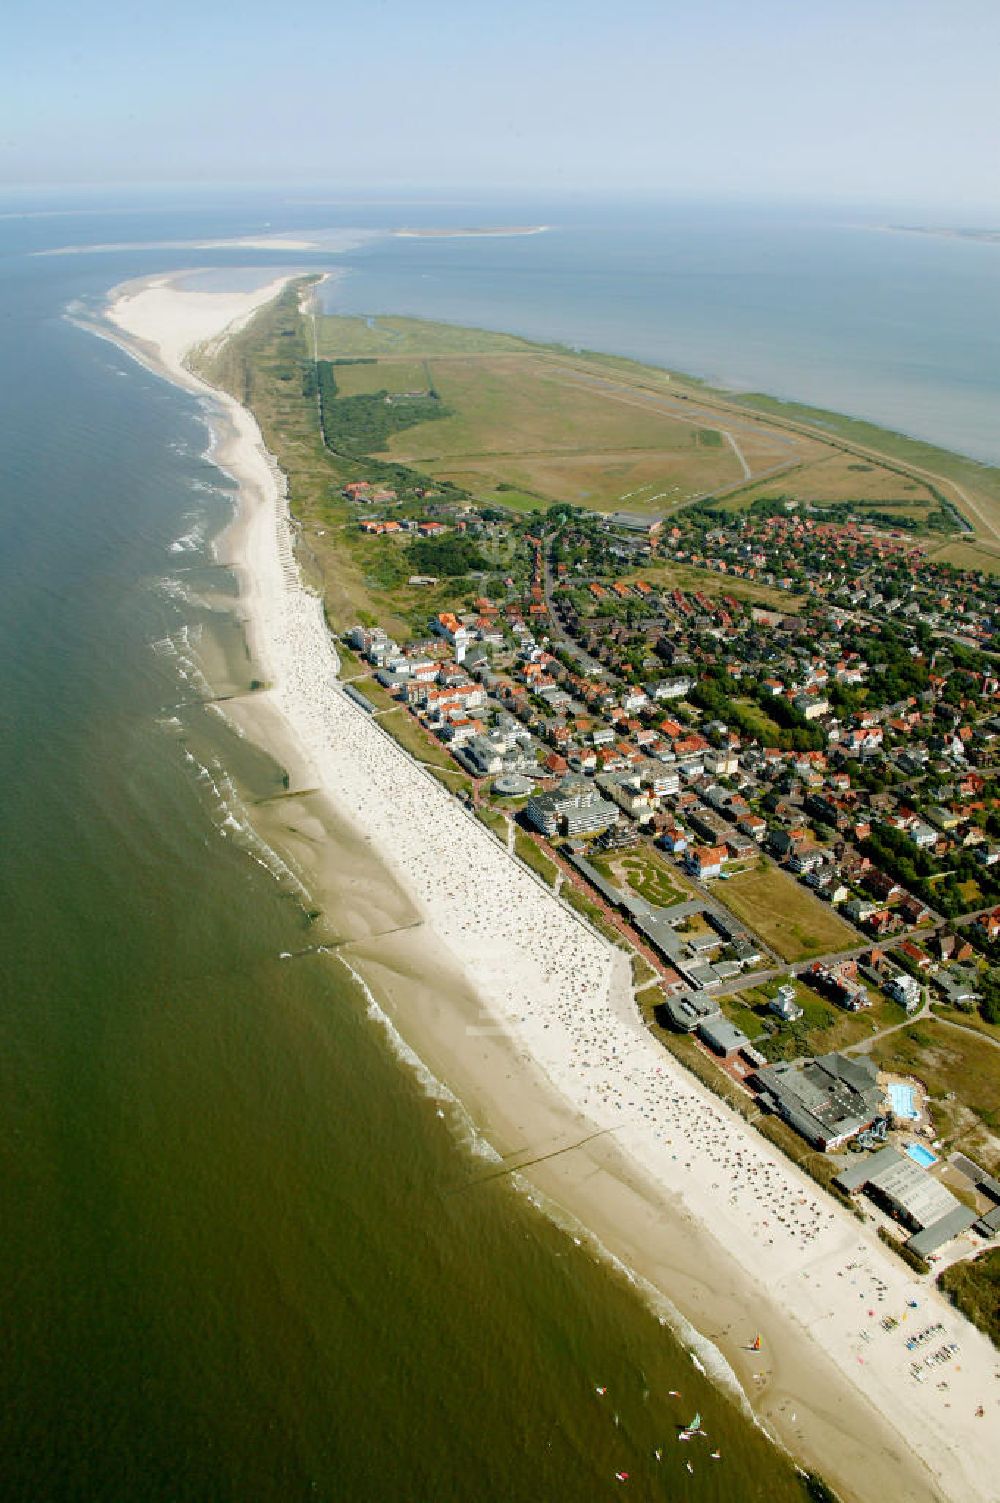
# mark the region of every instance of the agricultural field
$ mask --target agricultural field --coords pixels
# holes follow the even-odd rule
[[[994,1174],[1000,1173],[1000,1050],[989,1046],[974,1033],[967,1033],[935,1021],[924,1019],[873,1044],[871,1054],[881,1068],[917,1078],[927,1087],[934,1126],[948,1146],[963,1150]]]
[[[763,858],[756,868],[736,876],[717,888],[718,897],[782,959],[792,963],[826,953],[849,949],[858,944],[858,934],[831,909],[789,875]]]

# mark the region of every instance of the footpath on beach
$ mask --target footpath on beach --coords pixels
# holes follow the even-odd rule
[[[325,794],[365,835],[417,904],[429,927],[468,977],[493,1022],[533,1059],[563,1100],[616,1143],[661,1193],[665,1217],[684,1209],[742,1271],[748,1290],[759,1287],[839,1369],[928,1469],[943,1497],[959,1500],[999,1498],[996,1437],[1000,1426],[1000,1355],[930,1286],[914,1278],[872,1235],[687,1073],[647,1034],[634,1007],[623,1005],[621,975],[610,946],[508,853],[505,847],[348,698],[338,680],[338,659],[318,598],[304,588],[296,563],[284,480],[251,415],[230,398],[217,397],[233,430],[227,460],[239,482],[246,514],[244,565],[253,642],[270,684],[267,694],[299,741]],[[214,308],[191,306],[199,294],[174,290],[162,281],[124,294],[111,310],[111,320],[158,355],[171,377],[198,391],[206,388],[182,368],[184,350],[246,319],[280,284],[249,294],[214,296]],[[958,1348],[946,1367],[931,1367],[903,1338],[933,1329],[933,1349]]]

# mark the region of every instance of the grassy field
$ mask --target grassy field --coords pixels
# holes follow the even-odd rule
[[[631,958],[632,982],[634,990],[655,980],[658,974],[642,955],[633,954]]]
[[[852,948],[860,942],[857,933],[809,891],[772,863],[762,858],[757,868],[739,875],[716,888],[718,897],[772,949],[784,960],[794,962],[825,953]]]
[[[977,1007],[969,1012],[956,1008],[943,1005],[941,1001],[932,995],[931,1005],[934,1015],[979,1033],[985,1037],[991,1038],[1000,1045],[1000,1026],[988,1023],[982,1016]]]
[[[544,509],[548,503],[547,499],[536,494],[506,485],[502,489],[491,491],[478,491],[478,498],[484,505],[509,509],[518,512],[530,512]],[[472,483],[468,488],[478,489],[478,480],[470,476]],[[462,480],[455,483],[465,484]]]
[[[471,779],[458,768],[449,769],[428,764],[428,771],[439,783],[451,793],[466,798],[470,798],[474,790],[474,786]]]
[[[321,354],[333,358],[376,357],[379,365],[336,367],[356,391],[393,385],[409,390],[414,379],[448,382],[447,400],[456,414],[396,433],[390,443],[400,451],[419,440],[421,460],[447,442],[453,453],[426,462],[428,473],[460,472],[478,493],[502,506],[528,509],[562,498],[593,506],[617,507],[636,481],[644,486],[637,505],[661,513],[727,478],[736,460],[729,443],[714,444],[706,433],[731,432],[753,464],[814,463],[823,453],[823,436],[745,412],[698,384],[629,362],[541,346],[510,336],[409,319],[319,318],[315,326]],[[400,550],[380,546],[357,531],[357,514],[338,494],[346,480],[370,477],[363,459],[332,453],[323,445],[313,381],[312,326],[299,312],[299,286],[294,284],[203,364],[206,376],[251,406],[288,480],[292,506],[301,527],[298,553],[307,577],[322,593],[328,619],[335,630],[358,620],[377,620],[400,641],[422,636],[428,614],[465,606],[466,585],[444,581],[431,589],[407,585],[407,563]],[[797,597],[706,571],[684,568],[658,571],[662,583],[725,593],[792,612]],[[1000,504],[1000,472],[978,466],[960,471],[968,485],[974,468],[983,497],[995,480]],[[453,452],[469,444],[487,446],[478,455]],[[921,458],[941,452],[917,445]],[[980,547],[963,540],[950,548]]]
[[[336,649],[338,658],[340,662],[340,678],[348,679],[360,674],[369,672],[367,667],[357,655],[341,641],[337,642]]]
[[[900,474],[897,470],[838,451],[827,451],[823,457],[758,484],[745,486],[724,502],[726,510],[739,511],[748,509],[756,499],[791,494],[804,501],[822,507],[850,502],[862,513],[866,508],[924,524],[940,503],[927,481]]]
[[[332,359],[356,357],[454,355],[518,352],[536,353],[541,347],[513,335],[413,318],[392,316],[354,317],[319,315],[315,321],[319,357]]]
[[[558,872],[558,866],[522,828],[515,826],[514,846],[516,855],[545,881],[546,885],[553,886]]]
[[[748,733],[757,735],[765,744],[777,745],[777,738],[780,733],[777,724],[753,701],[741,698],[735,702],[741,709],[741,722]]]
[[[501,480],[554,499],[613,509],[638,487],[649,486],[660,510],[671,503],[736,481],[741,471],[729,446],[705,446],[700,428],[646,407],[609,399],[608,393],[565,380],[557,364],[542,356],[507,355],[428,359],[434,385],[452,416],[394,435],[387,451],[392,457],[456,482],[479,476],[477,490]]]
[[[344,395],[353,395],[384,390],[391,394],[407,392],[426,392],[430,386],[429,371],[424,361],[400,360],[380,360],[370,364],[346,365],[335,365],[333,373],[339,392]]]
[[[956,1263],[939,1275],[938,1284],[948,1295],[957,1308],[993,1341],[994,1345],[1000,1348],[1000,1248],[993,1248],[982,1253],[973,1260]]]
[[[507,822],[503,814],[497,810],[479,805],[476,809],[476,815],[487,827],[505,843],[507,838]]]
[[[690,379],[625,360],[534,343],[511,335],[402,317],[351,318],[323,315],[316,318],[317,344],[321,357],[377,359],[377,365],[336,367],[343,392],[438,390],[453,416],[393,435],[387,454],[484,495],[495,494],[499,481],[517,487],[509,505],[565,500],[584,506],[666,513],[694,497],[739,488],[732,504],[745,505],[763,490],[820,502],[846,500],[920,520],[937,511],[942,492],[931,476],[907,468],[911,465],[942,475],[951,500],[960,499],[947,483],[953,478],[968,490],[971,504],[1000,505],[1000,473],[864,424],[763,398],[735,398]],[[755,473],[769,478],[748,492],[734,444]]]
[[[428,766],[442,769],[459,774],[460,769],[442,745],[401,707],[397,707],[378,716],[378,722],[394,739],[417,759]],[[368,696],[370,685],[363,683],[357,686]]]
[[[1000,1050],[990,1048],[973,1034],[965,1034],[926,1019],[873,1044],[872,1055],[881,1067],[921,1079],[929,1092],[932,1116],[939,1134],[950,1148],[957,1147],[981,1163],[993,1174],[1000,1172]]]
[[[307,579],[322,593],[327,619],[335,632],[359,621],[379,622],[398,640],[405,642],[424,635],[428,616],[445,609],[465,609],[476,593],[469,581],[442,579],[436,587],[409,586],[410,567],[401,548],[386,539],[372,539],[359,532],[357,510],[341,498],[340,489],[346,481],[370,477],[364,462],[332,454],[323,443],[316,400],[308,384],[313,372],[310,329],[300,313],[298,287],[293,284],[204,365],[205,376],[251,406],[268,444],[288,478],[291,504],[301,529],[297,552]],[[372,367],[339,367],[345,371],[371,370]]]
[[[315,398],[305,396],[305,376],[312,368],[310,339],[298,305],[298,289],[293,285],[223,346],[219,353],[203,365],[205,376],[253,408],[267,445],[287,475],[292,506],[303,530],[299,556],[310,581],[322,592],[327,619],[335,631],[363,619],[379,620],[392,634],[406,641],[417,631],[416,613],[440,608],[413,591],[408,595],[384,586],[373,573],[363,547],[367,541],[356,531],[354,511],[338,497],[341,484],[358,477],[358,467],[335,458],[323,444]]]
[[[1000,467],[984,465],[960,455],[844,415],[757,394],[738,394],[718,389],[682,373],[656,370],[622,358],[586,351],[575,357],[577,362],[650,390],[669,390],[678,401],[702,408],[713,422],[726,424],[726,415],[753,413],[763,418],[771,445],[779,432],[798,441],[784,456],[787,462],[796,464],[821,458],[821,450],[846,452],[852,460],[871,461],[900,475],[899,495],[909,495],[901,487],[907,481],[923,484],[963,511],[983,538],[1000,541]],[[853,499],[863,500],[868,494],[864,472],[856,472],[859,483]],[[740,432],[739,441],[745,452],[753,447]],[[792,496],[796,494],[794,482],[780,487]],[[754,469],[766,467],[752,463]]]
[[[611,943],[621,948],[625,948],[625,941],[621,933],[607,920],[599,907],[568,881],[561,888],[561,898],[573,909],[587,919],[594,928]]]
[[[922,441],[840,414],[754,393],[737,395],[724,394],[727,401],[793,425],[804,425],[813,432],[819,431],[845,443],[855,451],[870,452],[912,469],[911,478],[924,479],[967,514],[977,532],[987,539],[1000,540],[1000,468],[986,465]]]
[[[669,421],[690,425],[693,449],[703,460],[732,450],[715,438],[728,429],[755,472],[787,470],[769,477],[766,485],[808,500],[860,500],[874,506],[891,499],[917,516],[941,496],[967,513],[981,540],[1000,542],[1000,467],[989,466],[855,418],[759,394],[734,394],[716,389],[692,377],[597,352],[574,352],[496,332],[399,317],[362,319],[323,316],[316,320],[320,355],[336,359],[362,355],[422,362],[431,356],[517,356],[549,365],[557,382],[602,391],[609,404],[659,410],[665,428]],[[518,484],[559,499],[548,486],[522,478]],[[566,485],[583,483],[569,474],[549,477]],[[989,556],[988,568],[1000,571],[1000,559]],[[665,472],[662,489],[679,484]],[[659,510],[669,510],[670,494],[659,501]]]
[[[934,562],[951,564],[955,567],[981,572],[994,576],[1000,575],[1000,546],[996,543],[967,541],[963,539],[959,541],[950,541],[932,549],[929,555]]]
[[[845,1012],[801,983],[795,982],[796,999],[803,1010],[803,1017],[794,1023],[783,1022],[767,1010],[768,1003],[776,994],[781,982],[775,981],[727,999],[723,1003],[724,1012],[753,1038],[767,1022],[767,1041],[759,1045],[770,1060],[790,1059],[842,1049],[870,1038],[873,1032],[896,1025],[904,1020],[904,1010],[886,998],[880,996],[871,1009],[858,1013]]]
[[[795,593],[763,585],[716,571],[685,564],[665,563],[646,568],[635,575],[624,576],[626,582],[631,583],[636,577],[667,590],[678,588],[690,591],[700,591],[710,597],[728,596],[767,608],[773,608],[787,614],[795,614],[804,602],[804,596]]]

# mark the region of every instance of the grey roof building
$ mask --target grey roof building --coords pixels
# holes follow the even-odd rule
[[[840,1173],[834,1182],[843,1190],[852,1194],[864,1189],[914,1233],[905,1245],[919,1256],[924,1257],[971,1227],[978,1216],[959,1202],[946,1187],[910,1158],[890,1146]]]
[[[758,1070],[753,1079],[763,1104],[782,1117],[811,1144],[826,1151],[848,1140],[869,1125],[880,1112],[882,1095],[877,1083],[877,1069],[867,1056],[855,1060],[834,1052],[798,1065],[782,1062]]]
[[[536,794],[528,803],[525,812],[529,821],[544,834],[551,836],[557,833],[561,823],[568,834],[591,833],[603,829],[617,821],[619,812],[614,804],[602,798],[594,784],[586,779],[569,776],[561,780],[557,788],[549,792]]]
[[[515,797],[530,794],[535,786],[533,780],[518,772],[505,772],[494,779],[492,786],[494,792],[501,796]]]
[[[665,997],[656,1010],[664,1013],[672,1026],[679,1031],[687,1033],[694,1032],[698,1025],[706,1020],[720,1016],[719,1004],[714,998],[702,991],[692,991]]]
[[[912,1252],[924,1258],[937,1249],[969,1229],[976,1221],[975,1213],[956,1201],[953,1209],[934,1223],[911,1236],[905,1244]]]
[[[725,1018],[720,1016],[707,1019],[699,1023],[696,1028],[697,1035],[715,1053],[724,1057],[737,1052],[751,1042],[745,1033]]]
[[[995,1206],[992,1210],[981,1217],[975,1224],[975,1229],[982,1237],[993,1238],[1000,1230],[1000,1206]]]

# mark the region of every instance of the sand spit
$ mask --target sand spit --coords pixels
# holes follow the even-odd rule
[[[611,948],[566,908],[343,693],[319,600],[303,588],[296,565],[283,478],[251,415],[230,398],[214,394],[219,431],[218,461],[240,482],[242,510],[236,531],[254,648],[269,683],[268,713],[278,713],[312,779],[395,877],[440,947],[442,972],[464,976],[475,1007],[442,1012],[428,1038],[431,1068],[451,1062],[450,1084],[467,1077],[497,1128],[591,1142],[529,1177],[586,1224],[612,1253],[665,1292],[700,1329],[713,1331],[756,1408],[791,1447],[853,1498],[999,1500],[1000,1360],[990,1344],[881,1246],[869,1229],[847,1214],[686,1073],[646,1034],[630,1001],[627,968]],[[239,328],[288,279],[233,296],[187,292],[160,278],[120,290],[109,317],[170,378],[206,396],[209,389],[182,366],[185,350]],[[421,1019],[408,1029],[405,997],[393,1015],[408,1040],[421,1037]],[[919,1353],[906,1350],[906,1336],[939,1326]],[[948,1361],[931,1367],[923,1359],[951,1342],[959,1347]],[[757,1328],[765,1335],[762,1355],[743,1351]],[[889,1332],[880,1323],[889,1315],[902,1323]]]
[[[490,238],[535,235],[546,232],[551,227],[546,225],[533,226],[463,227],[447,229],[429,229],[401,228],[393,232],[397,238],[443,239],[464,238]]]

